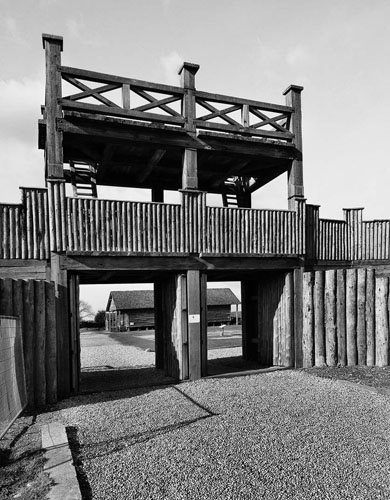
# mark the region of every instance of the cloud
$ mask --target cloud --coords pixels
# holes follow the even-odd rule
[[[183,57],[176,51],[173,51],[168,54],[160,57],[160,63],[164,70],[166,83],[173,85],[178,85],[179,79],[178,75],[178,71],[180,67],[184,61]]]
[[[27,144],[17,139],[9,139],[0,143],[0,203],[20,203],[21,197],[19,186],[36,187],[44,187],[44,156],[43,151],[38,150],[37,144]]]
[[[17,139],[24,143],[36,144],[37,140],[37,121],[41,116],[40,107],[44,102],[44,80],[25,78],[20,80],[0,80],[0,140],[3,142],[10,139]]]
[[[299,45],[297,45],[288,51],[285,57],[286,61],[289,65],[294,65],[302,63],[305,63],[310,61],[310,57],[307,51],[303,46]]]
[[[68,33],[70,37],[86,45],[93,47],[102,47],[104,44],[101,38],[90,34],[90,30],[86,27],[84,20],[81,18],[77,19],[71,18],[66,21],[66,26]]]
[[[19,45],[26,46],[27,44],[26,40],[23,37],[20,30],[15,18],[9,16],[5,16],[1,22],[2,29],[5,35],[13,41]]]

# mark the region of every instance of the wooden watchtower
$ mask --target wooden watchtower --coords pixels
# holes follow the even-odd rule
[[[390,221],[362,221],[362,209],[345,209],[344,220],[319,219],[319,206],[305,204],[302,165],[301,87],[292,85],[284,92],[285,104],[274,104],[200,91],[194,83],[199,66],[185,62],[180,70],[181,85],[177,87],[61,66],[62,37],[43,35],[46,63],[46,95],[39,126],[39,147],[45,151],[46,189],[22,188],[22,204],[0,206],[0,277],[46,280],[55,284],[55,300],[49,307],[55,332],[50,373],[57,373],[59,396],[78,390],[79,374],[78,289],[80,283],[153,282],[155,292],[156,366],[179,379],[196,379],[207,374],[207,324],[206,281],[242,281],[243,357],[263,365],[310,366],[325,359],[335,362],[334,345],[345,346],[349,324],[344,318],[349,306],[358,314],[355,291],[337,304],[341,312],[324,303],[324,297],[344,297],[349,277],[343,270],[362,267],[368,281],[367,266],[387,266],[390,258]],[[288,210],[251,209],[251,194],[285,172],[288,184]],[[99,185],[150,189],[150,202],[100,200]],[[223,207],[208,206],[207,193],[221,194]],[[351,363],[359,349],[357,333],[362,320],[355,321]],[[166,203],[166,191],[180,192],[180,204]],[[2,307],[2,287],[12,286],[0,280],[0,313],[12,314],[12,307]],[[313,321],[313,292],[320,306]],[[337,358],[347,360],[341,348]],[[360,281],[354,276],[351,290]],[[377,355],[382,364],[387,362],[383,355]],[[335,272],[341,272],[336,286]]]
[[[61,66],[62,37],[43,35],[46,58],[46,95],[43,117],[39,122],[39,147],[45,150],[46,179],[49,195],[51,246],[50,266],[52,280],[60,282],[59,270],[72,282],[137,281],[153,281],[155,285],[156,320],[156,364],[181,379],[196,379],[206,372],[207,348],[206,279],[237,279],[243,282],[243,294],[249,296],[243,306],[245,356],[258,359],[258,330],[251,318],[251,289],[258,286],[258,276],[265,271],[300,269],[303,250],[303,223],[302,214],[303,192],[300,87],[291,85],[285,92],[286,104],[279,105],[199,91],[195,86],[196,64],[184,63],[180,70],[181,86],[176,87]],[[252,193],[284,172],[288,172],[289,210],[250,210]],[[97,194],[100,185],[151,189],[151,203],[99,200]],[[181,191],[181,205],[164,204],[164,193],[169,190]],[[225,207],[207,207],[206,193],[221,194]],[[269,339],[264,339],[269,351],[261,350],[264,362],[273,363]],[[74,196],[67,199],[64,186],[72,183]],[[73,85],[73,93],[65,95],[62,82]],[[294,280],[290,279],[288,294],[294,294]]]

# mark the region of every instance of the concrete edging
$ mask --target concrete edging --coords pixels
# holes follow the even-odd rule
[[[42,447],[45,451],[45,457],[44,472],[49,474],[50,478],[54,483],[47,497],[50,500],[81,500],[82,498],[72,457],[65,428],[65,426],[59,422],[52,422],[54,423],[45,424],[41,427]]]

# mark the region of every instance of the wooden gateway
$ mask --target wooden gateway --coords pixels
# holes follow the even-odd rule
[[[45,151],[45,188],[22,188],[21,204],[0,204],[0,314],[21,316],[27,351],[27,386],[36,391],[36,401],[40,404],[78,391],[79,375],[78,284],[84,283],[153,282],[156,329],[156,365],[178,379],[197,379],[207,373],[207,281],[241,281],[242,293],[243,357],[264,364],[297,367],[327,364],[388,365],[390,221],[362,221],[363,209],[345,209],[343,220],[321,220],[318,206],[307,204],[304,197],[302,159],[301,101],[302,87],[291,85],[285,90],[285,104],[274,104],[200,91],[194,86],[198,65],[185,62],[180,70],[181,86],[171,86],[62,66],[63,38],[51,35],[42,35],[46,59],[46,95],[39,126],[39,147]],[[270,181],[286,172],[288,187],[288,210],[251,209],[251,195]],[[150,189],[151,202],[99,200],[98,193],[100,185]],[[169,189],[180,192],[180,204],[164,203],[164,195]],[[216,207],[207,205],[207,193],[221,194],[224,206]],[[66,185],[71,187],[71,195],[66,194]]]
[[[112,332],[119,331],[129,331],[155,327],[154,310],[154,290],[126,290],[124,291],[111,291],[108,300],[106,308],[105,325],[105,329]],[[207,288],[207,325],[216,325],[229,324],[231,321],[231,306],[235,304],[235,323],[238,323],[238,305],[240,301],[229,288],[217,288],[213,289]]]

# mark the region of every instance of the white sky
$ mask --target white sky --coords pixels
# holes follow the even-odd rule
[[[88,69],[164,83],[178,84],[176,69],[182,60],[200,64],[196,85],[198,89],[278,103],[284,103],[283,90],[292,83],[304,86],[303,101],[304,174],[305,194],[309,203],[321,204],[321,217],[341,218],[343,207],[364,206],[364,219],[390,218],[389,194],[390,172],[388,154],[390,68],[390,2],[386,0],[201,0],[116,0],[110,3],[99,0],[14,0],[0,0],[0,202],[16,202],[20,201],[19,186],[44,186],[43,152],[37,150],[37,123],[44,98],[44,53],[41,43],[42,31],[64,36],[63,64]],[[255,206],[285,208],[286,182],[284,176],[258,193],[254,201]],[[96,292],[90,302],[95,310],[105,306],[106,294]],[[138,192],[137,198],[148,199],[149,193]]]

